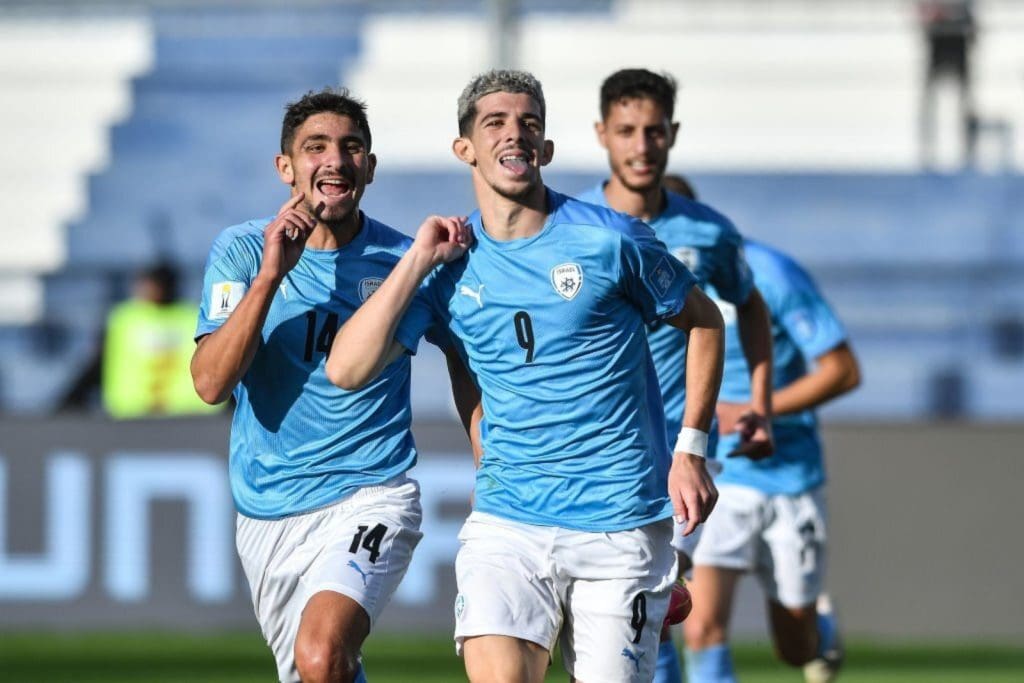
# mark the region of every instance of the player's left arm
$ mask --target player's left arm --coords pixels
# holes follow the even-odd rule
[[[777,414],[795,413],[815,408],[854,389],[860,384],[861,376],[858,361],[848,341],[844,341],[837,346],[817,356],[812,370],[774,393],[773,400]]]
[[[742,443],[729,455],[743,455],[755,460],[770,456],[774,450],[771,422],[773,408],[772,375],[772,330],[769,310],[759,290],[754,286],[746,300],[736,307],[737,317],[736,322],[742,347],[750,373],[751,401],[746,410],[738,416],[732,431],[740,431]]]
[[[706,436],[709,431],[722,378],[724,353],[724,324],[718,307],[698,286],[692,286],[689,290],[682,310],[666,322],[689,334],[686,361],[686,401],[682,424],[683,430],[674,450],[672,464],[669,475],[669,492],[677,519],[686,520],[684,535],[692,533],[698,525],[706,520],[717,500],[718,494],[705,465],[705,453],[694,452],[697,448],[682,435],[703,434],[704,446],[706,450]]]

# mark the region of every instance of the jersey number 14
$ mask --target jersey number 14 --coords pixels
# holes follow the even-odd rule
[[[317,311],[307,311],[305,315],[307,322],[307,327],[304,352],[304,359],[307,363],[312,361],[314,352],[329,353],[339,326],[339,317],[337,313],[328,313],[317,335]]]

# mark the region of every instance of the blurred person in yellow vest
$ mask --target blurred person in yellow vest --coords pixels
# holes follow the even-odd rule
[[[66,409],[88,405],[88,395],[98,382],[103,410],[115,419],[219,413],[220,407],[207,405],[195,393],[189,368],[194,347],[194,328],[198,310],[195,305],[177,299],[178,273],[169,264],[157,264],[142,271],[135,280],[131,298],[114,306],[107,317],[102,349],[72,388],[63,404]]]
[[[198,311],[196,305],[176,300],[177,274],[171,266],[161,264],[144,271],[136,281],[132,299],[115,306],[108,316],[102,364],[101,393],[103,406],[110,415],[118,419],[158,415],[178,415],[217,412],[218,408],[207,404],[198,397],[193,386],[189,366],[194,348],[194,326]]]

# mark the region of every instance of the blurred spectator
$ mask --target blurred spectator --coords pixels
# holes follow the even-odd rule
[[[919,125],[922,162],[926,168],[935,166],[936,130],[936,94],[941,81],[951,79],[956,88],[958,100],[958,118],[963,148],[962,165],[969,166],[974,163],[978,123],[973,106],[971,83],[971,52],[976,36],[976,28],[972,0],[924,0],[918,4],[920,22],[927,42],[927,60]]]
[[[141,272],[134,282],[132,298],[113,307],[108,316],[103,340],[95,357],[66,396],[61,407],[74,409],[87,407],[98,385],[103,408],[110,416],[119,419],[166,415],[184,415],[217,412],[221,407],[207,405],[195,394],[189,369],[190,360],[195,347],[194,334],[198,311],[197,306],[177,300],[178,273],[171,265],[159,264]]]

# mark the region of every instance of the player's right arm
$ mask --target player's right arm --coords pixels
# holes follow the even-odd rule
[[[722,378],[724,359],[724,323],[718,307],[699,287],[693,285],[688,292],[683,309],[676,315],[667,319],[668,323],[688,334],[688,345],[686,359],[686,398],[682,426],[705,433],[709,431]],[[687,520],[683,535],[691,534],[710,514],[718,498],[718,492],[705,465],[705,457],[684,451],[675,451],[669,475],[669,491],[676,518]]]
[[[394,337],[402,316],[412,301],[421,283],[436,265],[454,260],[462,256],[469,244],[469,232],[462,218],[430,216],[421,225],[410,248],[399,261],[381,286],[353,315],[337,333],[328,356],[325,368],[328,379],[337,386],[350,391],[360,389],[375,378],[387,365],[404,352],[404,348]]]
[[[848,342],[844,341],[815,358],[814,367],[805,375],[775,392],[774,399],[777,414],[794,413],[810,409],[814,409],[827,402],[856,388],[861,382],[859,364]]]
[[[298,193],[287,201],[264,230],[263,253],[259,270],[236,308],[218,329],[200,338],[191,363],[191,370],[194,386],[201,399],[211,405],[225,401],[248,369],[259,346],[261,331],[274,296],[284,277],[298,262],[307,240],[316,224],[316,220],[297,207],[305,195]]]

